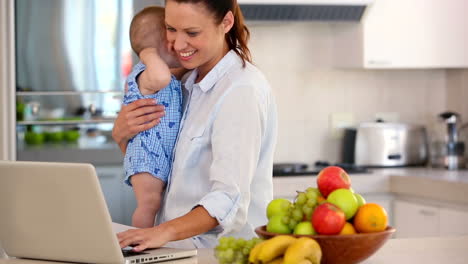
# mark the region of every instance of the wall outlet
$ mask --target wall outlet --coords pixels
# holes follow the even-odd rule
[[[385,122],[399,122],[400,117],[398,112],[378,112],[374,114],[375,120],[381,119],[382,120]]]
[[[344,129],[347,128],[355,126],[355,121],[354,114],[349,112],[335,112],[337,113],[332,113],[330,116],[329,123],[330,133],[332,138],[337,139],[338,139],[342,138],[344,133]]]

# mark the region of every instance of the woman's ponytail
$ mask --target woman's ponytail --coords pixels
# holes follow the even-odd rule
[[[239,5],[234,1],[233,5],[234,24],[232,28],[226,35],[226,40],[230,49],[234,50],[241,58],[243,62],[243,65],[245,68],[246,62],[252,62],[251,54],[247,44],[249,40],[250,36],[250,32],[245,24],[244,17],[241,10]]]

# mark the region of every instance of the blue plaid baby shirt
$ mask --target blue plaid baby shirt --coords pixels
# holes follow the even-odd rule
[[[158,92],[154,94],[143,96],[140,91],[136,79],[146,68],[144,64],[140,62],[134,66],[127,80],[128,90],[124,97],[123,102],[126,105],[138,99],[149,98],[157,99],[157,104],[164,104],[166,114],[161,120],[159,124],[148,130],[141,132],[129,140],[124,159],[124,167],[126,175],[124,182],[131,186],[130,179],[131,176],[138,173],[147,172],[166,183],[168,179],[172,164],[173,152],[179,128],[182,112],[182,98],[181,83],[172,75],[169,85]]]

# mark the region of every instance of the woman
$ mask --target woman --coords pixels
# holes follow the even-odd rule
[[[134,250],[139,251],[149,247],[160,247],[171,241],[186,239],[195,247],[215,247],[218,236],[229,235],[248,238],[255,236],[254,227],[266,224],[265,208],[272,197],[272,167],[277,125],[276,109],[269,85],[263,76],[251,63],[250,53],[247,44],[249,32],[244,23],[240,9],[235,0],[166,0],[167,39],[170,47],[175,53],[184,68],[193,70],[184,77],[184,113],[175,150],[175,155],[171,177],[168,183],[162,208],[158,216],[158,225],[148,229],[131,230],[118,234],[121,247],[137,244]],[[135,134],[157,123],[161,115],[156,106],[151,106],[151,101],[141,101],[123,108],[115,124],[114,137],[124,151],[127,140]]]

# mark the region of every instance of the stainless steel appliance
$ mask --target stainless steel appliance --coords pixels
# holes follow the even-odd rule
[[[448,111],[437,115],[446,127],[445,134],[444,132],[442,138],[437,138],[433,141],[431,151],[431,165],[434,167],[444,167],[450,170],[465,168],[466,164],[465,151],[465,142],[463,142],[461,134],[462,130],[468,126],[468,124],[460,125],[461,116],[457,113]]]
[[[393,167],[419,165],[425,165],[428,159],[428,142],[426,130],[424,126],[401,123],[371,122],[361,123],[356,129],[346,129],[343,143],[342,162],[349,163],[359,166],[374,167]]]

